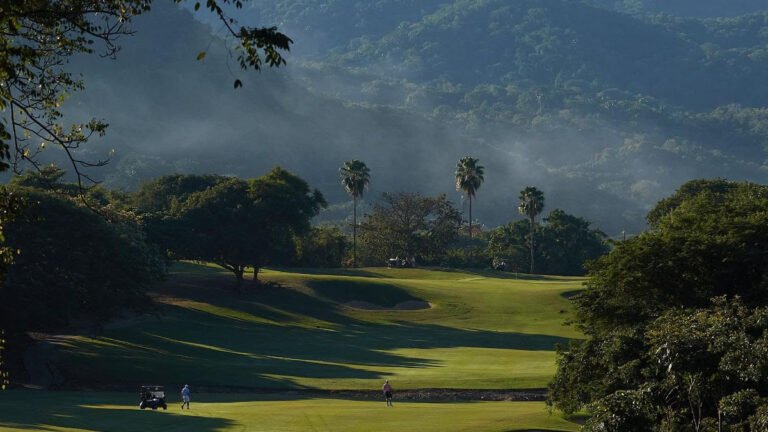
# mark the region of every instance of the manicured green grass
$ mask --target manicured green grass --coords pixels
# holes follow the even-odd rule
[[[564,431],[575,431],[579,425],[548,413],[543,403],[533,402],[497,402],[429,403],[396,402],[393,408],[386,408],[383,402],[362,401],[316,397],[304,398],[281,395],[194,395],[191,410],[182,410],[174,401],[167,411],[139,411],[134,393],[94,393],[72,392],[8,391],[0,393],[0,431],[161,431],[165,432],[257,431],[293,432],[316,431],[352,432],[357,431],[412,431],[429,432],[482,431],[489,432],[537,430]]]
[[[183,263],[175,267],[170,282],[155,294],[159,313],[112,324],[98,335],[58,335],[51,339],[60,346],[59,363],[72,383],[134,386],[144,382],[176,385],[186,383],[209,386],[284,389],[377,389],[386,377],[399,389],[420,388],[526,389],[544,387],[554,372],[554,345],[580,336],[573,328],[562,325],[572,310],[569,302],[562,294],[580,288],[582,279],[545,277],[518,279],[509,274],[411,269],[373,269],[321,271],[266,271],[260,276],[271,283],[266,287],[244,286],[241,293],[233,292],[230,276],[214,267]],[[350,301],[362,301],[388,307],[413,299],[428,301],[434,307],[423,310],[361,310],[344,306]]]

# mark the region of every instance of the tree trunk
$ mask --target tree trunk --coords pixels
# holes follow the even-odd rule
[[[469,238],[471,244],[472,236],[472,197],[473,196],[469,195]]]
[[[353,268],[357,268],[356,255],[356,230],[357,226],[356,217],[357,197],[353,196],[353,232]]]
[[[530,218],[530,237],[529,241],[530,249],[530,275],[534,274],[534,218]]]
[[[254,282],[258,281],[258,274],[260,270],[260,266],[254,264],[253,267],[254,268],[253,279]]]

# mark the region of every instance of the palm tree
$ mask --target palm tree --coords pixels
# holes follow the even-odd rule
[[[534,274],[534,231],[535,217],[541,213],[544,207],[544,196],[542,192],[536,188],[531,186],[528,186],[520,192],[518,209],[519,213],[528,217],[530,224],[530,236],[529,240],[530,254],[530,273]]]
[[[472,238],[472,199],[484,180],[484,166],[478,165],[479,159],[468,156],[463,158],[457,163],[455,175],[457,191],[462,191],[469,200],[469,231],[470,241]]]
[[[344,187],[346,191],[353,199],[354,204],[353,229],[353,267],[356,267],[356,254],[357,200],[363,196],[364,191],[370,180],[370,171],[364,162],[357,160],[351,160],[344,163],[343,167],[339,168],[341,183]]]

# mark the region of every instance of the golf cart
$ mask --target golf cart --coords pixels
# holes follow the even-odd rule
[[[166,411],[167,405],[165,399],[165,394],[162,386],[149,386],[145,385],[140,387],[140,401],[139,408],[141,409],[150,408],[154,410],[161,408]]]

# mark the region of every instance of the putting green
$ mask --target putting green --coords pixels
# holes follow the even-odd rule
[[[99,393],[19,391],[0,392],[0,431],[107,431],[114,432],[152,430],[168,432],[179,431],[273,431],[278,432],[329,431],[340,432],[369,431],[411,431],[432,432],[475,431],[576,431],[579,425],[548,413],[543,403],[529,402],[413,403],[397,401],[392,409],[385,407],[383,402],[361,401],[326,398],[303,398],[274,395],[247,396],[241,395],[204,395],[194,394],[191,409],[182,411],[176,403],[170,405],[168,411],[140,411],[136,406],[134,393]]]
[[[316,271],[265,271],[259,277],[271,283],[266,287],[245,286],[241,294],[225,287],[232,282],[229,275],[213,267],[183,263],[176,266],[169,282],[154,294],[159,313],[112,324],[99,334],[53,335],[49,340],[59,346],[58,362],[71,383],[122,385],[131,388],[140,383],[177,384],[272,389],[377,389],[385,378],[391,379],[395,388],[524,389],[545,387],[554,372],[554,345],[580,336],[574,329],[563,325],[572,308],[563,294],[581,287],[582,279],[549,277],[518,279],[513,275],[487,272],[476,273],[419,269],[378,269],[338,270],[329,274]],[[433,306],[422,310],[392,310],[406,302]],[[384,310],[368,310],[353,306],[376,305]]]

